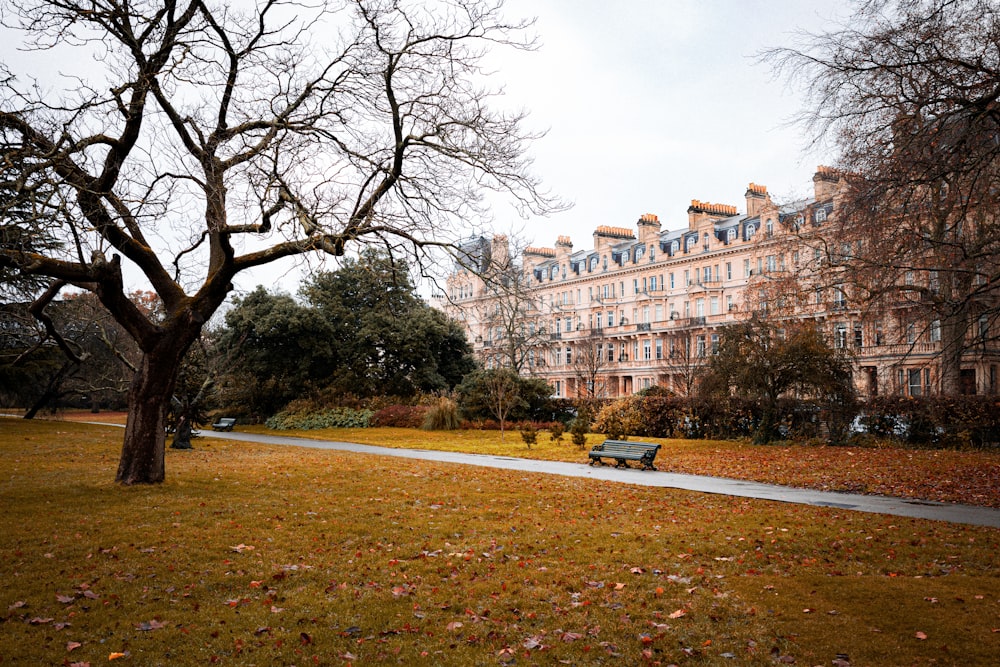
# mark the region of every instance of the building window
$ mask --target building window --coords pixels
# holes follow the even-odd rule
[[[695,313],[697,317],[704,317],[705,313],[705,301],[702,297],[696,300],[695,305]]]
[[[704,335],[698,335],[696,339],[696,356],[700,358],[705,357],[706,353],[706,339]]]
[[[663,304],[656,304],[654,312],[655,316],[655,322],[659,322],[663,320]]]
[[[766,269],[768,273],[772,273],[776,271],[777,267],[776,256],[774,255],[770,255],[766,257]]]
[[[716,356],[719,352],[720,340],[719,334],[712,333],[711,336],[711,353]]]
[[[703,268],[703,283],[707,283],[711,282],[711,266],[707,266]]]
[[[634,294],[638,294],[640,290],[639,289],[638,278],[634,278],[636,279],[633,279],[633,292]]]
[[[725,266],[726,270],[726,279],[728,280],[732,280],[732,266],[731,262],[726,262]]]
[[[863,347],[863,331],[862,326],[859,322],[854,325],[854,345],[857,349]]]
[[[744,259],[743,277],[746,278],[750,277],[750,260],[748,259]]]
[[[906,343],[912,344],[916,342],[917,337],[915,324],[911,323],[906,326]]]
[[[768,219],[765,224],[765,229],[766,237],[769,238],[773,236],[774,228],[773,221],[772,219]]]
[[[847,347],[847,325],[843,323],[837,323],[834,327],[834,347],[837,349],[843,349]]]
[[[607,326],[609,327],[613,327],[614,325],[614,312],[612,311],[607,311]]]
[[[930,324],[929,337],[931,342],[940,342],[941,338],[941,325],[940,320],[933,320]]]
[[[669,282],[669,288],[674,290],[675,286],[675,280],[674,275],[672,272],[668,274]]]
[[[663,340],[659,338],[655,342],[655,359],[659,360],[663,359]]]
[[[734,304],[733,297],[730,295],[726,295],[727,312],[730,312],[734,310]]]
[[[836,286],[834,289],[834,300],[833,304],[835,309],[847,309],[847,303],[846,292],[842,286]]]
[[[752,239],[755,234],[757,230],[756,225],[751,224],[746,227],[746,240]]]
[[[922,395],[921,374],[921,369],[908,369],[908,385],[909,395],[914,397]]]
[[[645,339],[643,342],[643,360],[650,360],[652,357],[652,345],[650,339]]]
[[[815,222],[820,223],[825,222],[827,218],[827,212],[825,208],[818,208],[815,212]]]
[[[735,228],[730,228],[727,232],[727,242],[731,243],[736,240],[737,232]]]
[[[710,297],[710,315],[719,315],[719,297]]]
[[[566,364],[568,365],[572,364],[572,348],[570,347],[566,347],[565,352],[565,356]]]

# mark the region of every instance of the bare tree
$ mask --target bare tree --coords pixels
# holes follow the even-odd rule
[[[606,371],[613,366],[614,346],[608,340],[602,327],[595,327],[590,329],[584,337],[575,340],[572,368],[578,387],[578,396],[590,399],[608,397],[608,391]]]
[[[550,311],[533,288],[531,275],[526,273],[519,260],[524,249],[505,235],[498,235],[489,243],[482,239],[474,255],[476,261],[465,263],[481,284],[482,292],[470,311],[485,342],[484,353],[490,357],[494,365],[501,368],[510,368],[519,374],[530,373],[533,366],[543,362],[545,349],[550,341],[550,333],[546,316]]]
[[[699,334],[701,339],[694,335],[690,328],[681,328],[668,337],[666,355],[664,365],[672,377],[672,390],[681,396],[690,398],[694,396],[698,382],[706,369],[707,342],[704,334]]]
[[[803,81],[811,102],[801,119],[819,141],[830,140],[839,154],[838,166],[843,179],[837,200],[837,212],[826,250],[846,270],[839,272],[857,299],[865,303],[894,307],[902,319],[940,332],[940,390],[947,394],[959,393],[961,360],[998,316],[1000,266],[1000,229],[996,217],[1000,196],[996,184],[1000,175],[1000,9],[990,0],[871,0],[861,3],[847,27],[807,37],[802,48],[779,48],[765,55],[793,81]],[[981,323],[976,336],[971,336],[976,321]]]
[[[460,226],[485,215],[484,189],[512,195],[518,205],[543,213],[551,204],[529,172],[525,151],[533,135],[523,129],[523,113],[496,112],[480,64],[485,49],[496,44],[530,49],[525,23],[504,21],[500,0],[436,0],[429,2],[343,0],[312,4],[271,0],[249,5],[208,4],[200,0],[78,1],[19,0],[4,11],[9,40],[17,30],[31,48],[96,56],[86,78],[64,78],[62,92],[46,94],[54,85],[31,87],[0,64],[0,129],[8,147],[0,164],[17,191],[29,199],[41,184],[62,194],[63,216],[38,218],[37,223],[59,237],[64,250],[43,252],[2,245],[0,266],[27,275],[52,277],[93,292],[137,342],[143,355],[130,389],[128,422],[116,480],[124,484],[161,482],[164,478],[164,417],[181,359],[231,289],[232,279],[240,272],[285,258],[320,252],[339,257],[353,244],[378,243],[392,252],[417,254],[451,243]],[[164,318],[152,321],[128,299],[123,288],[125,267],[138,269],[164,304]]]

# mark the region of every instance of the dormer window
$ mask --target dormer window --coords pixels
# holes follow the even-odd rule
[[[746,240],[752,239],[755,234],[757,230],[756,224],[752,224],[747,225],[746,230]]]
[[[827,221],[827,212],[825,208],[818,208],[815,212],[815,223],[821,223]]]
[[[596,255],[590,258],[589,269],[591,271],[595,270],[597,268],[599,259]]]
[[[774,228],[773,219],[768,219],[765,224],[765,232],[767,237],[773,236]]]
[[[737,232],[736,228],[730,228],[727,232],[727,243],[734,242],[736,240]]]
[[[690,236],[686,238],[685,246],[685,250],[689,250],[693,247],[697,240],[697,236]]]
[[[675,240],[671,242],[670,249],[670,254],[675,255],[679,252],[680,248],[679,241]]]
[[[645,248],[644,246],[640,246],[634,249],[634,259],[633,261],[637,263],[640,260],[644,253]]]

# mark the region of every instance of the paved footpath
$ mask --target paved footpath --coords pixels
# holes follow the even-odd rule
[[[607,466],[592,466],[585,464],[427,450],[399,449],[351,443],[238,432],[206,432],[205,437],[245,441],[264,444],[296,446],[469,465],[628,483],[642,486],[670,488],[850,510],[1000,528],[1000,509],[919,500],[812,490],[730,479],[663,472],[643,471],[635,468],[623,469]]]

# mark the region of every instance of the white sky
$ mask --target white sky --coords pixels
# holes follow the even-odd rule
[[[815,165],[830,161],[823,153],[806,154],[807,141],[799,129],[786,123],[802,104],[799,95],[753,57],[763,49],[788,43],[797,29],[818,31],[851,14],[849,0],[507,0],[507,17],[538,17],[535,29],[541,45],[538,51],[525,53],[502,50],[493,57],[497,83],[505,84],[508,104],[529,110],[529,127],[548,130],[548,135],[533,145],[534,170],[550,191],[575,205],[571,210],[546,218],[523,221],[504,206],[495,211],[495,231],[512,233],[536,246],[552,246],[559,235],[570,235],[577,250],[591,247],[593,229],[602,224],[632,228],[642,213],[657,213],[665,230],[685,227],[690,199],[735,205],[743,211],[745,189],[749,182],[764,184],[779,202],[810,194]],[[260,283],[294,293],[305,267],[284,263],[238,277],[237,288],[246,291]],[[16,68],[32,56],[12,53],[9,41],[0,45],[0,57]]]
[[[592,247],[592,232],[599,224],[633,228],[641,213],[657,213],[665,230],[687,227],[687,208],[693,198],[745,208],[743,195],[749,182],[766,185],[776,201],[810,195],[815,167],[830,157],[805,150],[809,143],[798,127],[788,127],[788,121],[801,107],[801,98],[753,56],[763,49],[789,43],[798,29],[817,31],[851,15],[848,1],[792,0],[679,0],[611,2],[604,0],[508,0],[509,15],[536,15],[541,50],[507,59],[502,75],[510,97],[523,100],[533,124],[550,131],[534,148],[536,171],[554,192],[575,203],[571,211],[522,224],[523,235],[535,245],[552,247],[558,235],[570,235],[576,250]],[[505,217],[498,212],[498,227]]]

